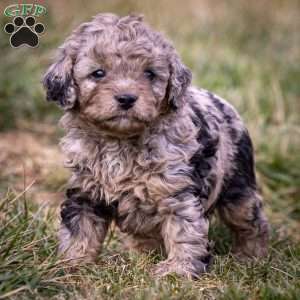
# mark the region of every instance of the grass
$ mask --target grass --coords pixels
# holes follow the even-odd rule
[[[296,299],[300,291],[299,273],[300,267],[299,257],[300,253],[300,247],[286,239],[279,239],[274,232],[269,256],[265,260],[242,265],[235,261],[228,253],[229,248],[228,237],[224,239],[224,228],[217,224],[211,233],[211,237],[219,242],[215,246],[215,260],[209,274],[204,274],[200,281],[191,282],[172,276],[159,280],[152,279],[148,273],[151,265],[162,258],[152,255],[137,255],[130,253],[123,253],[117,238],[113,233],[112,238],[106,241],[103,252],[100,256],[97,265],[83,266],[75,273],[68,273],[66,262],[60,261],[56,255],[57,242],[55,236],[55,220],[53,211],[47,210],[43,207],[27,203],[24,193],[17,195],[10,193],[1,201],[0,268],[0,299],[8,297],[19,299],[36,298],[47,299],[52,296],[56,299],[117,299],[121,298],[130,299],[196,299],[200,298],[207,299],[249,299]]]
[[[25,48],[11,49],[8,43],[8,36],[2,31],[0,35],[1,54],[4,58],[0,66],[0,282],[0,299],[151,299],[298,299],[300,294],[300,126],[300,69],[297,63],[300,59],[299,2],[295,0],[250,2],[238,1],[180,1],[162,0],[154,5],[152,1],[91,1],[87,4],[79,0],[67,3],[57,1],[45,2],[49,13],[41,20],[46,26],[46,32],[41,38],[39,47],[35,49]],[[123,251],[118,235],[112,230],[96,265],[83,266],[74,273],[68,272],[67,262],[60,261],[56,255],[57,241],[56,236],[58,207],[68,174],[62,167],[61,158],[57,145],[61,134],[56,125],[61,112],[56,107],[46,102],[40,81],[55,49],[75,26],[101,10],[125,14],[133,11],[143,13],[148,21],[171,38],[186,64],[193,70],[194,84],[213,91],[232,102],[242,115],[252,136],[256,150],[257,171],[260,185],[265,201],[266,210],[272,226],[272,235],[269,255],[266,259],[246,264],[237,263],[230,255],[230,236],[226,229],[215,219],[209,237],[215,241],[214,251],[215,259],[210,272],[197,281],[189,281],[173,276],[158,280],[151,277],[148,271],[161,257],[153,254],[137,255]],[[0,21],[2,28],[8,19],[2,16]],[[1,1],[0,9],[4,8],[10,1]]]

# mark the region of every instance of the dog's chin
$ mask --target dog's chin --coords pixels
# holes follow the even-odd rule
[[[117,117],[112,117],[99,122],[99,125],[104,132],[108,135],[119,137],[127,137],[138,136],[142,134],[146,128],[148,123],[148,122],[145,121],[138,118],[133,117],[121,116],[115,116]]]

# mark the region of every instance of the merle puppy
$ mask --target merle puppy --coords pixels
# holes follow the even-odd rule
[[[60,252],[75,263],[79,261],[91,261],[96,258],[111,222],[114,221],[125,236],[129,246],[135,249],[148,251],[159,248],[164,249],[167,259],[155,266],[154,274],[161,276],[172,272],[189,277],[196,277],[207,270],[210,254],[208,236],[209,216],[216,208],[221,218],[233,232],[234,238],[233,252],[240,257],[260,257],[267,254],[268,226],[256,184],[252,144],[245,126],[235,109],[228,103],[214,94],[191,86],[191,72],[182,62],[170,42],[143,22],[141,17],[131,16],[121,17],[111,14],[99,14],[90,22],[80,25],[58,50],[57,58],[44,77],[44,85],[47,91],[47,99],[56,102],[65,110],[61,122],[66,134],[61,143],[62,149],[66,156],[66,165],[72,172],[61,213],[61,227],[59,232]]]

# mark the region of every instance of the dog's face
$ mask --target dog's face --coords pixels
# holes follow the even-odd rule
[[[82,116],[104,128],[112,131],[131,132],[138,132],[157,118],[163,108],[165,96],[167,88],[169,75],[169,67],[167,58],[160,48],[154,46],[148,39],[140,37],[130,41],[124,41],[120,40],[120,34],[118,30],[114,30],[113,34],[104,39],[103,35],[97,36],[92,40],[86,48],[80,49],[74,67],[73,75],[80,92],[79,100],[80,112]]]
[[[153,31],[137,17],[127,17],[121,18],[114,15],[104,14],[96,17],[93,21],[81,25],[69,38],[61,48],[58,59],[49,69],[45,76],[44,82],[47,92],[47,98],[56,101],[67,110],[70,110],[79,115],[82,120],[114,135],[130,135],[140,133],[148,126],[170,110],[180,108],[184,100],[184,92],[191,79],[191,75],[189,71],[181,62],[173,47],[159,34]]]

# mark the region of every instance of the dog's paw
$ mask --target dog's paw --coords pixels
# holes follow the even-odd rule
[[[155,277],[159,278],[163,277],[167,275],[175,272],[174,268],[172,266],[171,262],[167,261],[163,261],[154,266],[151,270],[151,274]]]
[[[235,259],[239,261],[239,262],[243,262],[247,263],[248,262],[266,257],[268,254],[268,248],[266,247],[258,247],[255,249],[245,249],[241,247],[233,250],[232,253]]]
[[[267,238],[263,236],[264,237],[257,237],[254,239],[249,239],[244,241],[237,244],[233,247],[232,252],[233,256],[238,260],[242,262],[246,262],[254,259],[259,259],[267,256],[268,254],[268,247]]]
[[[44,25],[41,23],[36,23],[35,18],[29,15],[24,22],[24,18],[20,16],[16,16],[12,23],[9,23],[5,25],[4,29],[6,33],[11,34],[10,41],[12,47],[18,47],[24,45],[31,46],[29,47],[34,47],[38,46],[39,40],[39,34],[43,33],[45,29]]]
[[[200,260],[196,260],[190,261],[185,260],[181,261],[177,260],[167,260],[162,262],[161,262],[154,266],[151,272],[155,277],[160,278],[166,276],[166,275],[174,273],[180,276],[185,277],[189,279],[198,279],[201,275],[207,271],[207,269],[208,265]]]

